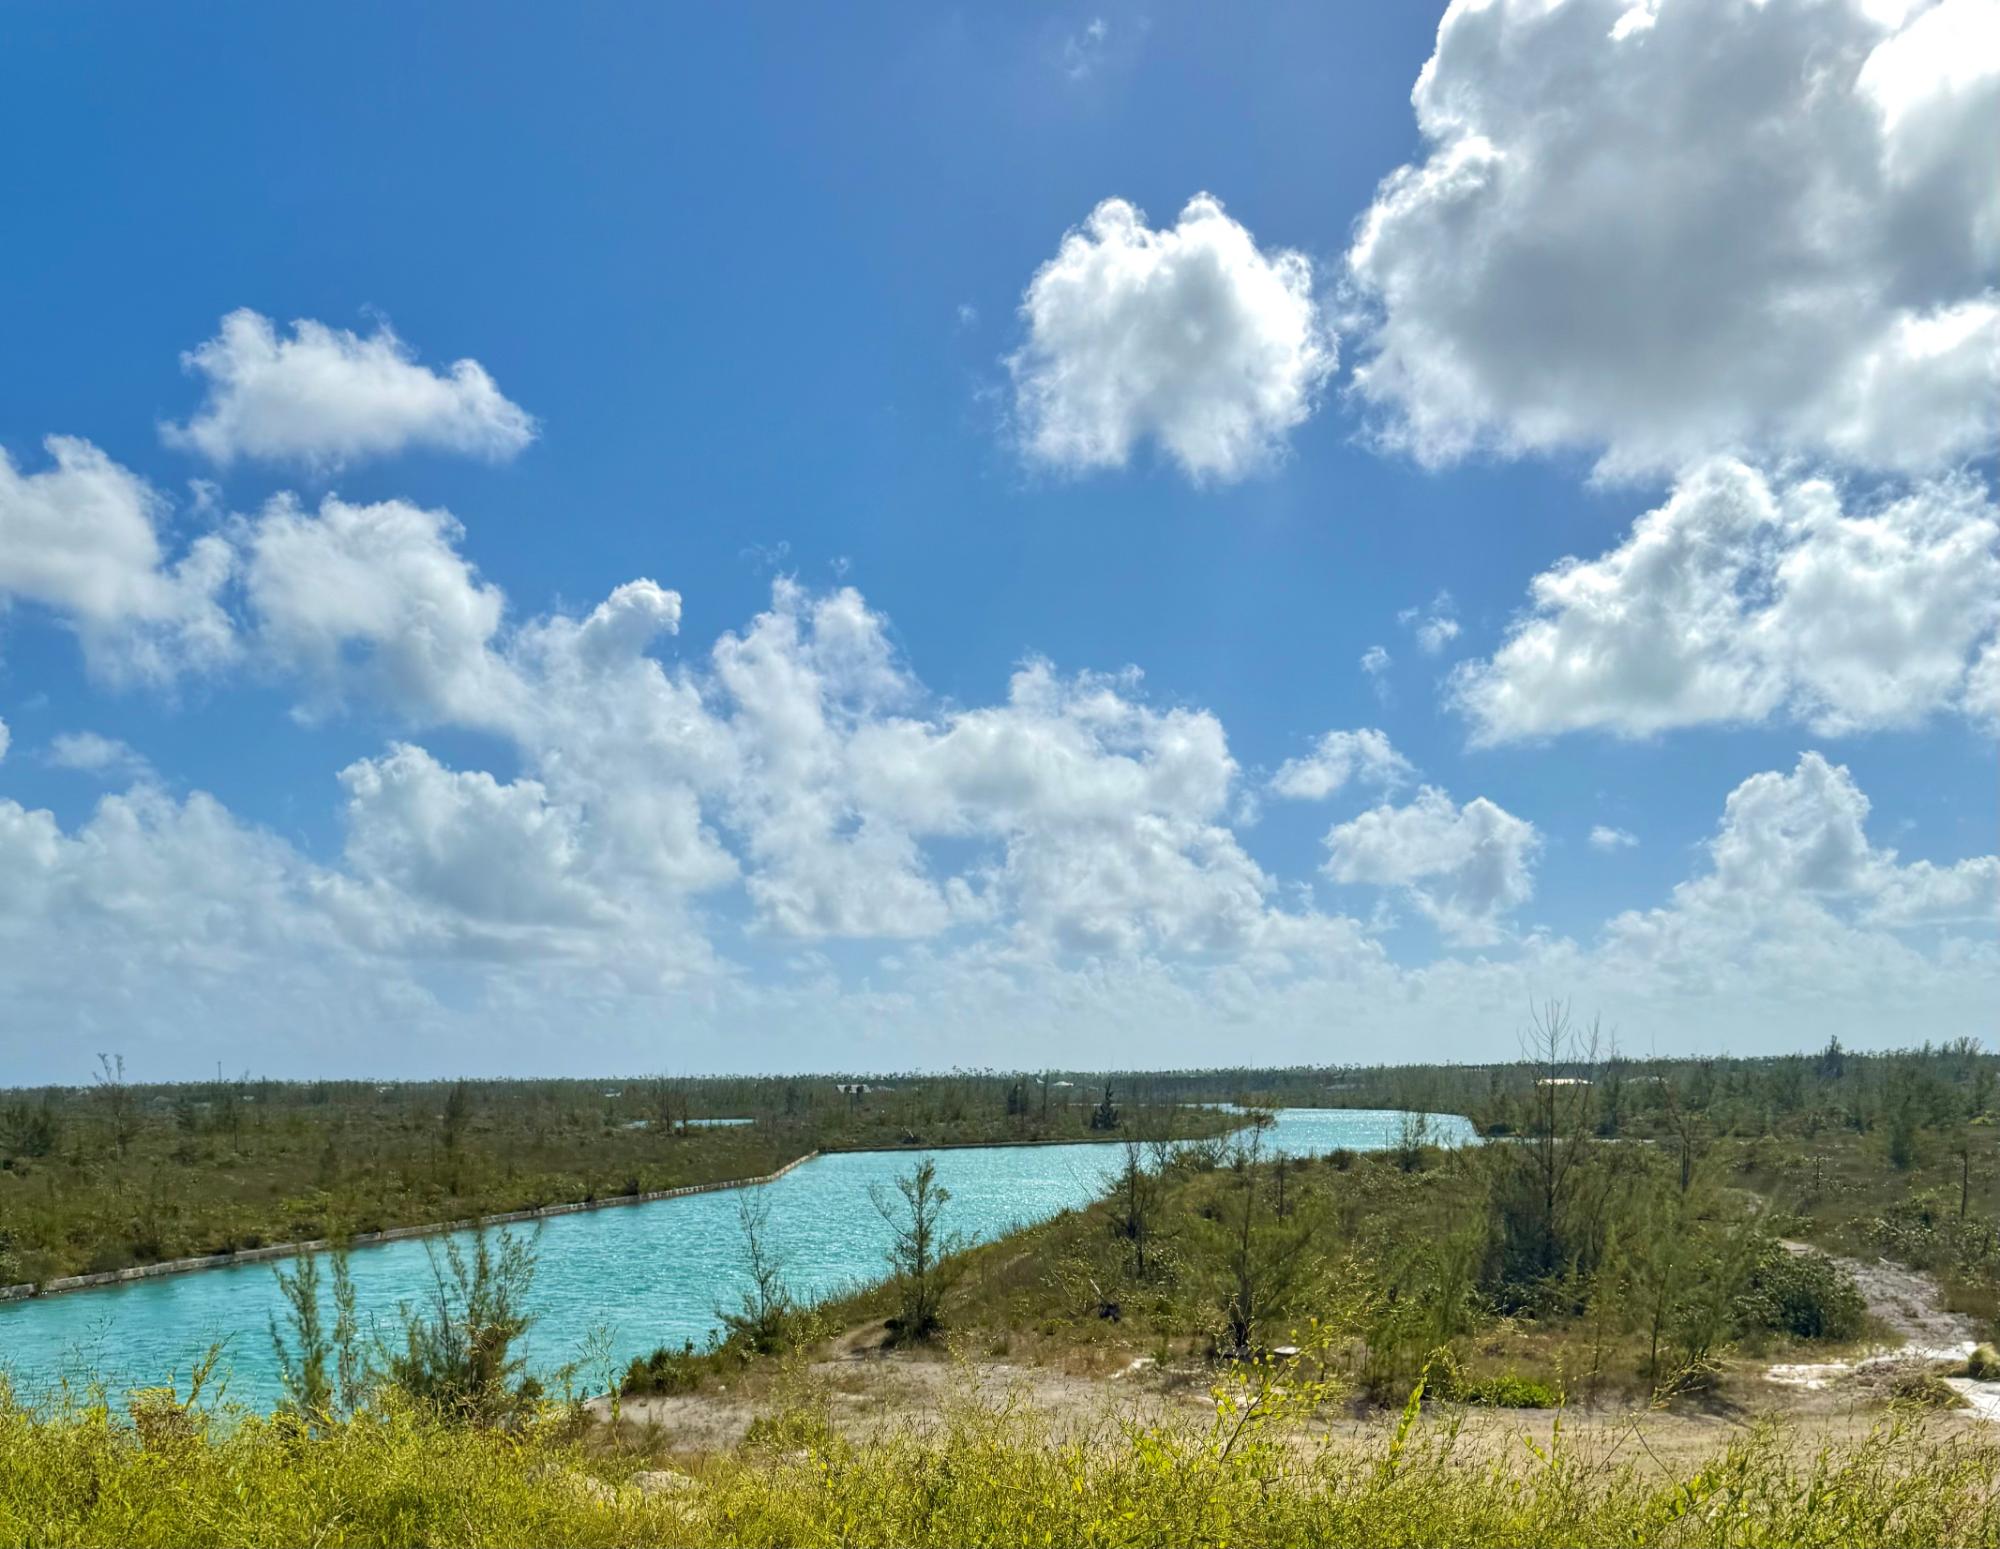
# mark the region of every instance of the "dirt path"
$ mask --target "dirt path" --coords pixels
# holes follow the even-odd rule
[[[1884,1386],[1912,1366],[1934,1367],[1944,1362],[1962,1360],[1976,1348],[1978,1329],[1970,1319],[1946,1309],[1934,1277],[1883,1259],[1865,1260],[1829,1255],[1833,1262],[1853,1276],[1874,1319],[1898,1342],[1894,1347],[1878,1349],[1847,1360],[1773,1365],[1765,1374],[1771,1383],[1812,1392]],[[1960,1376],[1944,1379],[1964,1399],[1970,1414],[1984,1421],[2000,1420],[2000,1382],[1981,1382]],[[1784,1242],[1783,1247],[1794,1253],[1819,1251],[1799,1242]]]
[[[1910,1346],[1926,1349],[1949,1349],[1956,1353],[1976,1342],[1976,1328],[1970,1319],[1944,1309],[1939,1288],[1933,1277],[1880,1258],[1871,1262],[1838,1256],[1833,1261],[1853,1276],[1873,1316]],[[1801,1245],[1786,1243],[1789,1251],[1808,1251]]]

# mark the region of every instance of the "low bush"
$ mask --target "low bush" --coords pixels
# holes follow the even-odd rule
[[[663,1345],[647,1356],[636,1358],[631,1362],[620,1384],[620,1394],[629,1397],[668,1395],[694,1391],[700,1387],[710,1361],[689,1341],[679,1351]]]
[[[1966,1402],[1964,1395],[1939,1375],[1922,1367],[1907,1367],[1893,1376],[1888,1387],[1888,1402],[1899,1409],[1964,1409]]]
[[[1814,1252],[1793,1253],[1774,1244],[1752,1269],[1740,1301],[1744,1323],[1810,1340],[1849,1340],[1860,1336],[1866,1320],[1866,1302],[1853,1277],[1825,1255]]]
[[[1940,1410],[1966,1407],[1966,1399],[1935,1373],[1922,1368],[1912,1368],[1898,1373],[1891,1381],[1888,1392],[1891,1404],[1918,1410]]]
[[[1505,1408],[1558,1408],[1564,1403],[1562,1393],[1551,1384],[1512,1373],[1504,1373],[1497,1376],[1478,1379],[1458,1378],[1450,1395],[1465,1404]]]

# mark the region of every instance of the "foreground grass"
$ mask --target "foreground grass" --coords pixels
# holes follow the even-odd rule
[[[776,1418],[759,1444],[701,1462],[680,1489],[649,1495],[629,1482],[642,1461],[589,1448],[574,1422],[550,1418],[512,1434],[445,1427],[410,1410],[368,1415],[313,1436],[291,1419],[240,1418],[225,1426],[169,1405],[142,1407],[132,1425],[100,1405],[38,1414],[8,1403],[0,1409],[0,1539],[11,1544],[439,1544],[1221,1544],[1234,1543],[1782,1545],[2000,1543],[2000,1450],[1896,1420],[1854,1445],[1810,1451],[1776,1428],[1754,1431],[1690,1471],[1586,1455],[1564,1440],[1497,1465],[1457,1450],[1455,1425],[1407,1416],[1365,1451],[1329,1451],[1234,1416],[1202,1432],[1128,1428],[1085,1441],[1059,1441],[1032,1415],[962,1402],[933,1424],[860,1449],[833,1439],[808,1409]]]

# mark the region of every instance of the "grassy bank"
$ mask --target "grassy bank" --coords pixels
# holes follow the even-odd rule
[[[1309,1320],[1335,1336],[1327,1363],[1351,1393],[1395,1407],[1428,1367],[1433,1395],[1494,1407],[1647,1404],[1688,1394],[1699,1400],[1752,1391],[1772,1361],[1830,1361],[1892,1335],[1871,1323],[1861,1290],[1839,1264],[1783,1246],[1779,1231],[1845,1243],[1891,1206],[1846,1195],[1840,1216],[1800,1216],[1794,1199],[1753,1194],[1760,1155],[1728,1140],[1704,1151],[1682,1187],[1678,1157],[1667,1147],[1572,1140],[1550,1175],[1532,1146],[1512,1144],[1257,1160],[1255,1130],[1246,1138],[1163,1153],[1134,1145],[1104,1198],[989,1243],[942,1257],[931,1271],[943,1334],[972,1356],[1108,1376],[1141,1361],[1160,1370],[1197,1368],[1291,1341]],[[895,1342],[911,1279],[903,1273],[805,1312],[783,1303],[711,1352],[662,1351],[628,1375],[628,1393],[672,1393],[755,1380],[756,1350]],[[1828,1133],[1814,1143],[1843,1166],[1855,1148],[1852,1137]],[[949,1246],[950,1201],[936,1223],[940,1246]],[[1554,1178],[1554,1204],[1536,1185]]]
[[[1110,1429],[1094,1442],[1055,1441],[1032,1415],[963,1404],[863,1451],[818,1433],[810,1407],[776,1416],[761,1441],[660,1474],[653,1460],[593,1450],[560,1414],[511,1432],[445,1426],[407,1410],[367,1416],[312,1435],[291,1420],[248,1420],[226,1427],[157,1403],[133,1425],[100,1408],[37,1416],[0,1404],[0,1542],[57,1545],[915,1544],[1607,1544],[2000,1544],[2000,1450],[1895,1421],[1855,1444],[1817,1448],[1774,1427],[1749,1434],[1695,1466],[1654,1466],[1632,1447],[1614,1458],[1564,1444],[1494,1462],[1463,1447],[1454,1419],[1390,1424],[1364,1447],[1320,1447],[1290,1430],[1284,1417],[1243,1429],[1227,1414],[1206,1430]]]

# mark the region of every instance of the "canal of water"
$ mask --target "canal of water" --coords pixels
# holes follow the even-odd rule
[[[533,1228],[539,1262],[530,1305],[537,1318],[525,1344],[532,1368],[546,1372],[577,1358],[595,1330],[615,1370],[662,1344],[705,1341],[718,1326],[717,1306],[734,1306],[747,1285],[737,1191],[727,1190],[549,1218]],[[212,1341],[225,1341],[229,1399],[267,1409],[281,1396],[268,1323],[282,1308],[272,1262],[207,1270],[0,1305],[0,1363],[21,1398],[36,1399],[66,1379],[73,1387],[99,1381],[112,1394],[185,1376]],[[873,1200],[911,1168],[913,1152],[844,1153],[819,1157],[759,1190],[769,1209],[767,1234],[795,1294],[818,1299],[881,1279],[890,1233]],[[1100,1194],[1123,1160],[1117,1145],[949,1147],[934,1152],[941,1182],[952,1192],[945,1224],[971,1241],[984,1241],[1088,1203]],[[363,1327],[395,1328],[399,1304],[421,1298],[430,1282],[435,1237],[355,1249],[350,1263]],[[1286,1109],[1263,1137],[1265,1154],[1319,1155],[1338,1147],[1381,1150],[1399,1142],[1402,1114],[1387,1111]],[[1432,1116],[1433,1141],[1460,1145],[1476,1138],[1466,1119]],[[604,1370],[579,1372],[579,1382],[602,1387]]]

